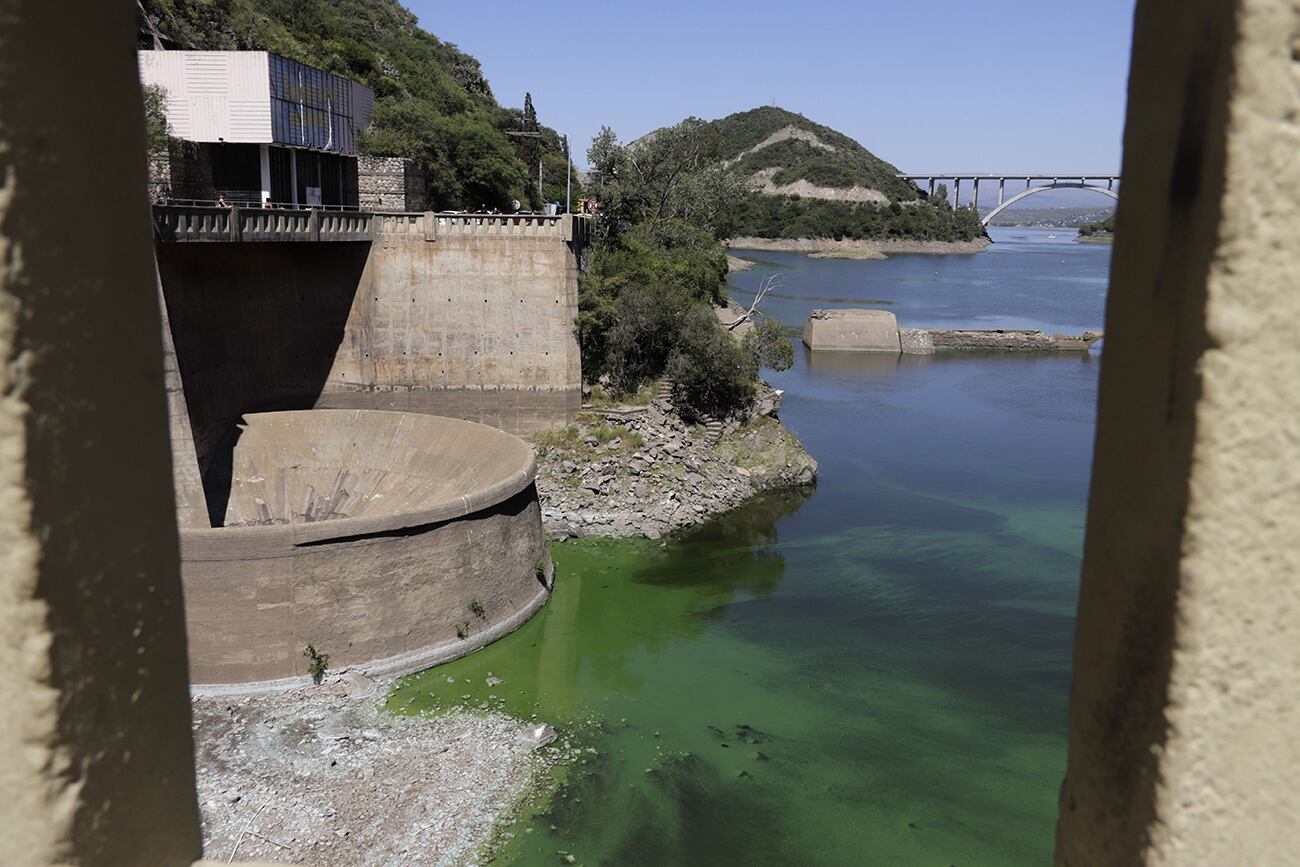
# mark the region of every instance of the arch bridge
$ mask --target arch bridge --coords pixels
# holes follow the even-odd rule
[[[953,180],[953,207],[959,207],[962,181],[970,181],[972,186],[972,203],[978,212],[979,204],[980,186],[982,182],[998,182],[998,205],[980,219],[986,227],[994,217],[1013,204],[1031,195],[1054,189],[1081,189],[1094,191],[1118,200],[1118,191],[1114,188],[1120,179],[1118,175],[1099,173],[1067,173],[1042,175],[980,173],[933,173],[929,174],[901,174],[897,177],[915,183],[919,186],[928,185],[928,195],[935,195],[937,181]],[[1024,189],[1007,196],[1007,181],[1018,182],[1022,180],[1026,183]]]

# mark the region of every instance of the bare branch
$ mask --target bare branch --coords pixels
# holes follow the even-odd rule
[[[783,284],[783,274],[773,274],[764,279],[750,307],[738,318],[726,326],[727,330],[734,330],[742,324],[750,320],[758,313],[758,309],[765,297],[774,289],[780,288]]]

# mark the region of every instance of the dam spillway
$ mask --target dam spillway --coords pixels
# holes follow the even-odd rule
[[[414,413],[367,410],[311,410],[249,414],[225,442],[204,477],[210,513],[223,513],[225,526],[182,529],[181,536],[191,679],[198,689],[266,689],[306,682],[304,649],[309,643],[329,656],[330,669],[355,666],[377,675],[412,671],[468,653],[517,627],[547,600],[551,573],[535,486],[536,465],[532,448],[513,435],[473,422]]]

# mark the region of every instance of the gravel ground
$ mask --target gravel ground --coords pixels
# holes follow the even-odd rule
[[[196,761],[205,857],[225,862],[237,848],[236,859],[320,865],[458,865],[472,863],[497,822],[538,781],[551,763],[566,760],[562,743],[538,747],[536,727],[500,714],[451,714],[434,717],[396,717],[379,710],[388,687],[353,672],[329,677],[321,686],[256,697],[197,698],[193,703]]]

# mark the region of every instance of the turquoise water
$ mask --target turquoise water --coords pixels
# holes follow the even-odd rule
[[[782,416],[822,465],[817,489],[769,496],[671,542],[587,541],[555,545],[558,586],[549,606],[514,635],[470,657],[405,680],[391,697],[394,709],[488,704],[568,728],[586,751],[547,806],[517,823],[498,863],[555,865],[567,854],[586,865],[1024,865],[1050,863],[1057,791],[1064,766],[1066,696],[1099,356],[943,356],[901,359],[800,353],[792,369],[770,378],[787,393]],[[973,257],[898,257],[887,262],[848,262],[759,253],[770,265],[733,277],[738,298],[775,270],[786,277],[775,311],[793,326],[812,308],[881,299],[909,325],[1031,325],[1057,331],[1100,327],[1109,249],[1068,243],[1031,230],[995,230],[996,251]]]

